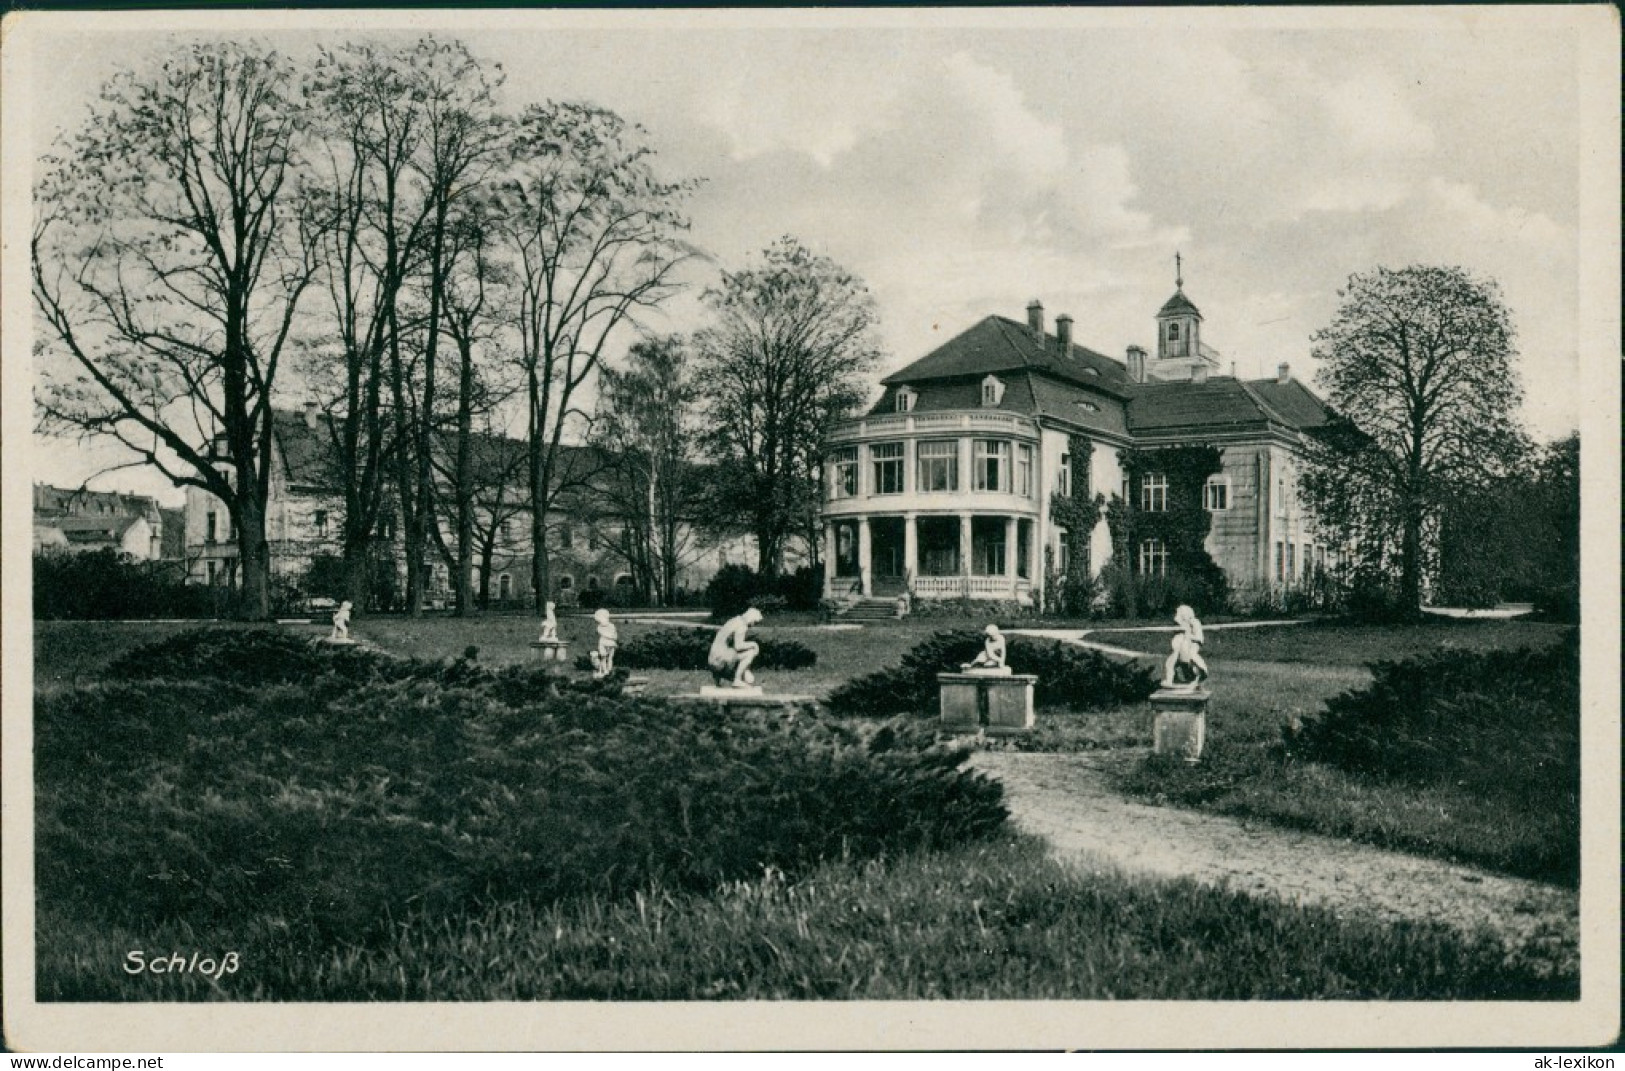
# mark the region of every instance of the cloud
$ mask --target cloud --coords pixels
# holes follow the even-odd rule
[[[1434,147],[1435,140],[1432,128],[1412,111],[1403,88],[1395,77],[1373,70],[1368,70],[1341,81],[1319,88],[1319,101],[1336,134],[1352,151],[1362,153],[1426,153]]]

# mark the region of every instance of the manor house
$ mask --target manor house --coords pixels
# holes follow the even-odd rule
[[[1274,379],[1246,380],[1219,374],[1221,356],[1203,340],[1203,315],[1182,290],[1182,282],[1156,315],[1156,354],[1129,345],[1122,362],[1075,343],[1071,316],[1058,316],[1051,333],[1038,300],[1029,304],[1025,323],[992,314],[881,382],[885,391],[867,415],[836,425],[826,439],[823,518],[827,594],[833,596],[1000,599],[1030,604],[1073,569],[1094,577],[1112,556],[1112,538],[1103,515],[1086,534],[1069,532],[1052,507],[1057,499],[1117,495],[1149,514],[1176,508],[1167,474],[1141,464],[1130,487],[1121,452],[1206,444],[1219,450],[1223,466],[1200,487],[1201,505],[1212,517],[1205,548],[1235,591],[1294,585],[1326,562],[1327,551],[1296,495],[1296,474],[1308,431],[1327,422],[1328,408],[1281,363]],[[1125,567],[1141,577],[1166,574],[1170,548],[1160,538],[1144,538],[1127,547]]]

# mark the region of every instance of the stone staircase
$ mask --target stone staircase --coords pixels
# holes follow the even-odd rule
[[[841,620],[851,622],[893,620],[897,618],[897,600],[893,598],[865,598],[856,602],[840,615]]]

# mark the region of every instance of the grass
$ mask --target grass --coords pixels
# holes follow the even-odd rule
[[[1333,666],[1363,666],[1373,661],[1406,657],[1440,647],[1462,650],[1487,650],[1545,646],[1562,641],[1570,626],[1499,619],[1482,620],[1439,618],[1412,625],[1361,625],[1333,619],[1290,625],[1206,630],[1202,653],[1205,660],[1219,672],[1227,663],[1240,661]],[[1090,630],[1089,640],[1166,657],[1173,628],[1171,624],[1162,632],[1120,631],[1107,627]]]
[[[1133,879],[1063,867],[1029,844],[1006,836],[988,844],[859,861],[832,857],[800,882],[769,874],[707,893],[649,884],[626,900],[591,893],[543,903],[513,900],[430,913],[403,902],[379,942],[301,940],[263,911],[227,928],[184,919],[136,925],[59,899],[40,898],[37,984],[43,1000],[299,999],[1028,999],[1038,998],[1299,999],[1573,999],[1578,980],[1534,961],[1510,960],[1494,940],[1430,928],[1353,920],[1188,884]],[[1116,750],[1124,761],[1109,763],[1122,787],[1150,801],[1218,811],[1522,873],[1541,845],[1564,834],[1549,818],[1449,785],[1394,785],[1284,756],[1278,746],[1284,722],[1316,713],[1331,696],[1368,684],[1367,660],[1402,657],[1444,642],[1475,650],[1555,642],[1561,626],[1482,620],[1393,628],[1325,624],[1213,631],[1207,649],[1215,684],[1205,761],[1194,769],[1134,761],[1150,743],[1151,712],[1145,704],[1088,713],[1042,711],[1035,733],[1008,746],[1029,750]],[[821,695],[854,676],[898,663],[905,652],[950,623],[932,617],[846,631],[794,623],[760,630],[804,642],[819,654],[816,669],[767,675],[770,690]],[[471,619],[366,617],[353,630],[391,653],[439,661],[478,647],[480,665],[529,664],[537,622],[530,616],[485,615]],[[119,654],[193,626],[53,622],[36,624],[37,685],[50,692],[95,675]],[[227,949],[242,950],[242,969],[231,977],[127,975],[117,968],[128,950]],[[1099,631],[1093,636],[1161,658],[1168,633]],[[651,694],[690,692],[705,681],[703,672],[649,671]],[[560,632],[584,650],[592,639],[589,619],[565,617]],[[622,621],[622,640],[669,625]],[[209,741],[189,737],[177,755],[207,750]],[[300,800],[311,786],[288,782]]]
[[[229,936],[244,950],[240,972],[216,980],[187,974],[131,976],[112,968],[130,947],[162,951],[200,947],[199,934],[177,926],[137,932],[117,927],[73,926],[43,910],[42,936],[51,936],[51,970],[39,979],[43,1000],[505,1000],[1300,999],[1489,1000],[1576,999],[1579,980],[1536,960],[1509,959],[1497,940],[1432,926],[1382,924],[1186,882],[1144,881],[1056,862],[1034,841],[1008,836],[989,843],[855,864],[836,859],[797,883],[771,871],[700,896],[650,887],[622,902],[585,897],[546,906],[508,903],[477,913],[434,918],[408,912],[382,948],[333,947],[312,954],[271,932]],[[211,932],[205,948],[226,936]]]

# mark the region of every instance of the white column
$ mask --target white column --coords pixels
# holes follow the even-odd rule
[[[858,561],[862,594],[867,597],[871,594],[871,529],[869,517],[860,517],[858,539]]]
[[[971,514],[962,512],[959,516],[960,524],[960,541],[959,554],[960,576],[969,577],[972,573],[972,555],[973,543]]]
[[[959,479],[957,490],[960,493],[967,493],[972,491],[974,484],[972,477],[972,453],[970,436],[962,436],[957,439]]]
[[[833,595],[834,591],[836,572],[836,549],[835,526],[833,522],[827,521],[823,524],[825,596]]]
[[[1018,550],[1017,546],[1018,530],[1018,520],[1012,515],[1006,519],[1005,550],[1005,575],[1011,582],[1013,591],[1017,573]]]
[[[905,515],[904,548],[904,568],[906,577],[911,586],[918,573],[918,557],[917,514],[910,512]]]

